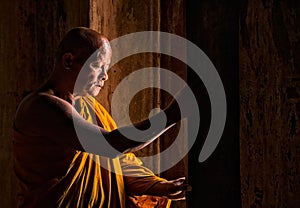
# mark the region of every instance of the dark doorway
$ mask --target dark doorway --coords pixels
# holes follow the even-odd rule
[[[195,96],[197,96],[198,104],[200,108],[200,130],[196,142],[189,153],[189,183],[193,185],[193,190],[188,196],[188,207],[195,208],[200,207],[204,208],[241,207],[240,190],[239,149],[239,82],[238,69],[239,57],[238,50],[239,6],[230,2],[218,0],[212,1],[207,0],[201,1],[196,1],[188,0],[186,4],[187,32],[187,38],[203,50],[210,59],[216,68],[222,80],[226,94],[227,106],[227,119],[223,135],[217,147],[213,153],[206,161],[199,163],[198,158],[210,126],[211,110],[209,98],[206,90],[200,78],[190,69],[188,71],[188,82],[193,83]]]

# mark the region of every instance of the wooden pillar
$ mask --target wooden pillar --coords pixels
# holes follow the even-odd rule
[[[138,0],[128,1],[113,1],[91,0],[90,27],[100,32],[110,40],[113,40],[124,35],[135,32],[153,30],[159,30],[159,13],[160,7],[159,0],[143,1]],[[104,88],[98,96],[99,101],[110,111],[111,102],[113,94],[118,84],[131,73],[145,67],[159,67],[159,58],[157,55],[148,53],[143,53],[127,57],[119,62],[109,70],[108,75],[109,79],[106,83]],[[159,105],[159,91],[152,89],[143,90],[133,98],[128,98],[128,92],[132,89],[127,89],[119,98],[118,96],[116,105],[123,102],[128,99],[132,99],[130,106],[130,117],[132,122],[137,122],[148,117],[150,110]],[[143,150],[140,154],[148,152],[159,152],[159,140],[155,143],[148,146],[147,150]],[[128,125],[129,123],[124,120],[116,120],[118,126]],[[119,50],[127,51],[132,45],[129,44]],[[117,51],[113,51],[113,56],[119,52]],[[146,77],[141,77],[141,81],[148,78]]]
[[[243,207],[285,207],[294,208],[300,205],[300,159],[299,155],[300,151],[300,63],[299,55],[300,49],[300,6],[299,1],[269,1],[255,0],[245,2],[240,19],[240,114],[240,142],[242,203]]]
[[[110,40],[113,40],[124,35],[135,32],[154,30],[159,30],[159,23],[160,19],[159,15],[160,7],[159,0],[142,1],[138,0],[128,1],[112,1],[90,0],[90,27],[100,32]],[[142,67],[159,66],[159,58],[153,54],[138,54],[127,58],[118,63],[110,69],[108,73],[109,78],[104,88],[98,97],[102,104],[109,109],[110,109],[111,98],[115,88],[121,80],[132,72],[141,68]],[[148,116],[149,111],[153,106],[157,106],[157,100],[152,100],[157,97],[157,92],[152,91],[148,94],[142,93],[139,98],[134,101],[136,108],[134,108],[133,117],[132,116],[133,121],[137,121]],[[119,50],[126,50],[132,46],[128,45],[127,48],[123,48]],[[117,53],[117,51],[113,51],[113,55]],[[126,99],[126,93],[122,99]],[[120,125],[123,125],[122,120]]]
[[[0,80],[0,92],[1,96],[0,105],[1,130],[0,147],[0,168],[1,172],[0,185],[0,201],[1,207],[16,207],[17,183],[13,170],[13,161],[11,149],[12,135],[12,123],[17,106],[22,98],[30,91],[35,89],[42,84],[52,71],[54,53],[59,42],[66,31],[76,26],[88,26],[88,17],[89,11],[88,2],[84,3],[80,0],[74,1],[67,1],[59,0],[49,1],[43,0],[39,1],[31,0],[25,1],[15,0],[1,2],[0,13],[1,30],[0,39],[0,69],[1,73]]]

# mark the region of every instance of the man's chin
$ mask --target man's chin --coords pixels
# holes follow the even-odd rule
[[[98,95],[101,89],[100,86],[99,88],[91,90],[84,90],[80,92],[76,92],[75,95],[78,96],[85,96],[89,95],[94,96],[94,97]]]
[[[94,96],[94,97],[98,95],[101,89],[99,86],[99,89],[96,89],[88,93],[89,95]]]

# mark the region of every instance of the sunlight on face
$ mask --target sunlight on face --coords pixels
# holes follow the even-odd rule
[[[89,94],[93,96],[97,96],[103,86],[104,86],[104,82],[108,79],[108,77],[107,73],[109,68],[111,57],[112,56],[108,53],[99,53],[97,57],[97,60],[92,61],[87,69],[87,81],[84,90]]]
[[[111,60],[111,49],[108,42],[107,43],[105,42],[102,47],[98,49],[95,53],[94,52],[86,62],[81,70],[77,79],[75,88],[78,95],[84,95],[89,94],[93,96],[97,96],[101,89],[104,85],[104,82],[108,79],[108,75],[107,74]]]

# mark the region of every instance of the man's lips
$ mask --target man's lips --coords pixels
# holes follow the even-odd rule
[[[93,84],[97,87],[101,87],[101,89],[104,85],[99,83],[95,83],[97,84]]]

